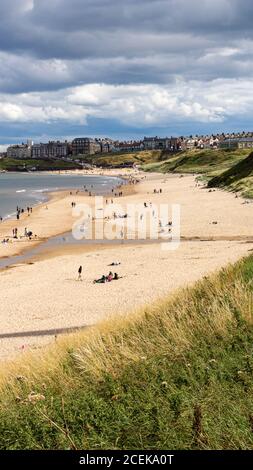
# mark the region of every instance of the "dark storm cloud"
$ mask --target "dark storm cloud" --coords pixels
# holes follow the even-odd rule
[[[229,40],[233,43],[244,37],[252,37],[253,4],[247,0],[205,0],[200,2],[196,0],[130,0],[126,2],[122,0],[35,0],[15,0],[9,1],[1,0],[0,10],[1,18],[0,49],[14,52],[21,51],[39,58],[52,58],[67,59],[95,57],[101,58],[146,56],[174,51],[180,54],[187,53],[190,47],[201,52],[207,47],[214,46],[218,42],[220,46],[225,45]]]
[[[251,21],[253,10],[252,2],[248,0],[205,0],[201,1],[197,0],[126,0],[73,0],[69,3],[69,0],[35,0],[33,9],[29,16],[34,20],[38,21],[47,28],[65,31],[101,30],[128,29],[126,30],[153,31],[159,32],[171,30],[175,31],[180,30],[186,31],[198,29],[203,30],[217,31],[227,29],[243,29],[248,28],[251,32]]]
[[[27,122],[32,130],[33,121],[46,123],[59,120],[89,122],[91,116],[95,119],[111,119],[137,126],[139,122],[154,126],[155,121],[161,126],[167,125],[169,115],[185,121],[193,119],[203,122],[215,122],[237,114],[238,103],[241,103],[240,114],[251,112],[253,104],[244,99],[253,79],[253,1],[248,0],[57,0],[0,0],[0,120]],[[89,88],[89,84],[104,84],[102,90],[96,86]]]

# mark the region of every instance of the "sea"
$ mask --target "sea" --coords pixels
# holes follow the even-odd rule
[[[84,191],[86,189],[94,194],[100,195],[107,194],[117,185],[122,184],[123,180],[119,178],[91,175],[57,174],[33,173],[11,173],[0,173],[0,217],[6,219],[15,216],[17,206],[23,208],[34,206],[47,201],[49,192],[64,190],[80,190]]]

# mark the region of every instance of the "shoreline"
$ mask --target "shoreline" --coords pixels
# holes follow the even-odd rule
[[[67,221],[64,218],[64,213],[66,209],[63,205],[67,206],[73,198],[80,203],[86,203],[88,202],[94,204],[94,199],[97,195],[88,196],[87,192],[78,190],[77,188],[64,189],[54,190],[46,193],[48,197],[46,201],[42,201],[36,204],[32,205],[33,211],[30,216],[25,212],[18,222],[15,218],[8,218],[3,220],[0,224],[1,239],[10,238],[11,241],[3,247],[0,243],[0,258],[7,258],[22,255],[45,242],[54,237],[63,235],[67,232],[72,230],[73,219],[68,216]],[[30,240],[24,237],[23,238],[15,241],[11,235],[12,227],[18,225],[20,229],[24,230],[25,226],[35,224],[37,226],[37,219],[39,219],[40,224],[47,225],[47,220],[45,210],[49,211],[57,202],[59,206],[61,206],[55,216],[62,219],[62,223],[58,224],[56,229],[49,231],[49,234],[39,235],[33,231],[33,233],[38,236]],[[134,193],[134,186],[129,184],[129,178],[124,178],[125,183],[120,186],[120,188],[124,188],[126,194]],[[111,197],[111,193],[104,192],[103,197]],[[116,175],[110,175],[111,178],[121,178],[123,181],[123,177]],[[41,213],[44,212],[44,213],[41,219]],[[110,176],[108,175],[100,175],[103,176]]]

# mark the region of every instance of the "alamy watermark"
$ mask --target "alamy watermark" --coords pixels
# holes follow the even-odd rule
[[[161,249],[166,250],[174,251],[180,246],[181,232],[181,208],[179,204],[164,204],[144,203],[134,204],[128,203],[124,207],[118,203],[99,196],[95,196],[93,204],[78,204],[73,206],[73,216],[76,220],[73,225],[72,231],[73,237],[77,240],[108,240],[108,241],[121,240],[156,240],[161,242]]]

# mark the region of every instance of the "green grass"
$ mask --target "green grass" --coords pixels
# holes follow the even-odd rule
[[[193,288],[182,290],[160,303],[148,307],[129,319],[113,321],[61,340],[46,353],[25,359],[16,366],[9,366],[3,375],[0,393],[0,449],[221,449],[253,449],[253,330],[252,321],[253,257],[251,256],[196,284]]]
[[[249,156],[227,170],[220,175],[213,178],[209,181],[209,187],[221,187],[229,189],[235,191],[240,191],[244,197],[253,197],[253,152]]]
[[[79,155],[76,157],[80,162],[102,167],[107,168],[116,168],[118,167],[136,164],[140,165],[158,161],[164,158],[164,157],[161,151],[140,151],[142,152],[124,153],[116,153],[93,155]],[[80,164],[73,162],[67,162],[57,159],[48,159],[44,160],[34,159],[19,159],[5,158],[0,160],[0,170],[13,171],[20,171],[25,169],[23,168],[30,169],[36,167],[37,170],[71,169],[80,168]]]
[[[224,150],[221,149],[217,150],[195,150],[181,153],[177,156],[162,162],[157,162],[146,165],[142,168],[146,171],[156,171],[164,173],[172,172],[179,173],[194,173],[203,174],[206,178],[210,178],[226,170],[246,157],[250,152],[246,150]]]
[[[11,171],[19,171],[30,170],[35,167],[39,171],[53,170],[72,169],[80,168],[80,166],[74,162],[66,162],[61,160],[49,159],[45,160],[33,159],[21,159],[5,158],[0,160],[0,170]]]
[[[161,151],[145,151],[124,153],[115,153],[96,155],[87,156],[85,155],[77,157],[77,158],[93,165],[104,167],[118,167],[120,166],[137,164],[140,165],[152,162],[160,161],[161,157]]]

